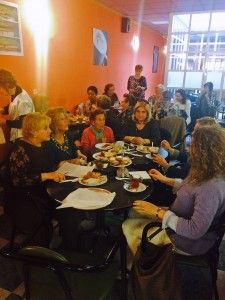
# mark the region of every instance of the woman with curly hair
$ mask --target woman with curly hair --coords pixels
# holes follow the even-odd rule
[[[157,219],[162,221],[162,228],[164,228],[160,237],[160,242],[156,241],[157,244],[163,244],[172,243],[177,251],[181,251],[191,255],[198,255],[206,253],[214,244],[216,240],[216,234],[212,229],[212,225],[217,223],[221,215],[225,210],[225,130],[216,126],[197,128],[193,133],[190,148],[190,170],[186,179],[180,184],[173,187],[177,190],[177,196],[174,202],[168,210],[144,201],[138,200],[134,202],[133,206],[135,214],[135,218],[126,220],[123,224],[123,231],[127,239],[128,244],[134,254],[140,242],[142,231],[145,225],[149,223],[153,219]],[[153,169],[148,172],[154,180],[158,180],[158,172]]]
[[[62,107],[54,107],[56,108],[51,108],[47,111],[47,115],[51,120],[50,126],[51,132],[50,140],[45,143],[50,152],[53,160],[56,165],[61,166],[63,163],[68,162],[75,164],[80,164],[86,161],[86,158],[75,145],[73,135],[69,131],[69,119],[67,111]]]

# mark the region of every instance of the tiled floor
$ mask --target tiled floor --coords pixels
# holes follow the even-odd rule
[[[4,258],[0,257],[0,300],[22,300],[24,293],[24,287],[20,277],[13,263]],[[221,246],[221,251],[219,268],[218,275],[218,287],[220,298],[220,300],[225,300],[225,238]],[[0,248],[4,246],[8,243],[9,239],[9,224],[7,220],[3,214],[3,210],[0,204]],[[119,300],[118,293],[119,295],[119,286],[117,286],[115,292],[116,296],[111,297],[115,300]]]

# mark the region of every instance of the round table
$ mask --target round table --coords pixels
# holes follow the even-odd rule
[[[112,176],[108,175],[108,182],[100,186],[99,187],[107,190],[111,192],[115,192],[116,195],[112,202],[109,206],[102,208],[99,210],[110,211],[124,209],[131,207],[134,200],[139,199],[147,199],[152,194],[153,190],[153,182],[150,180],[144,180],[143,182],[148,186],[146,190],[142,192],[138,193],[134,193],[126,191],[123,187],[124,181],[120,180],[116,180],[114,175]],[[82,185],[77,182],[72,182],[58,183],[50,182],[47,187],[47,191],[51,198],[61,201],[67,197],[67,195],[78,188],[87,188],[87,186]]]

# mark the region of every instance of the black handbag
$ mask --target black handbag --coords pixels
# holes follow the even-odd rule
[[[143,231],[141,244],[135,256],[131,272],[131,277],[133,290],[135,299],[140,300],[179,300],[183,299],[182,296],[178,273],[176,268],[175,257],[173,251],[173,245],[169,244],[161,246],[156,245],[150,242],[152,238],[162,231],[161,224],[162,223],[154,222],[146,225]],[[148,230],[154,227],[160,227],[155,232],[148,237],[147,234]]]

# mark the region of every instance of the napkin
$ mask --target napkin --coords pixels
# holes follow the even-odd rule
[[[71,207],[78,209],[87,210],[102,208],[110,204],[113,200],[116,194],[115,192],[113,193],[106,193],[108,192],[101,189],[95,188],[94,189],[88,188],[78,188],[78,189],[72,192],[63,200],[61,205],[57,209]]]
[[[128,173],[133,176],[133,178],[139,179],[140,178],[145,179],[149,179],[151,178],[147,172],[145,171],[132,171]]]
[[[77,177],[82,177],[89,172],[92,172],[94,168],[94,166],[85,166],[77,165],[70,163],[66,162],[59,168],[58,168],[57,172],[70,176]]]

